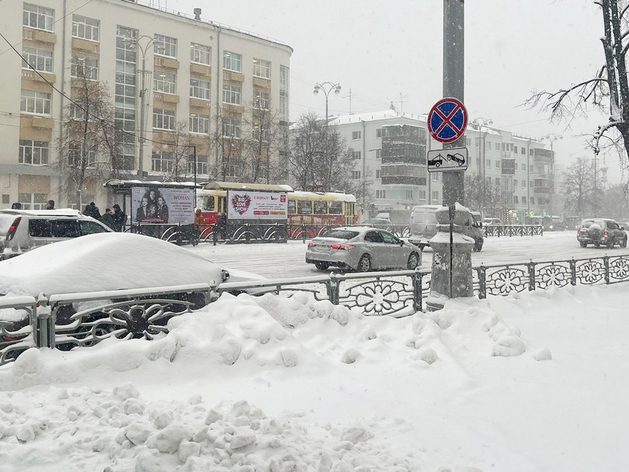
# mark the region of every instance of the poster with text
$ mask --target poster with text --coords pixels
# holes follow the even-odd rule
[[[144,187],[133,187],[131,198],[132,220],[132,224],[194,224],[194,193],[193,189],[180,188],[167,188],[151,186]]]
[[[228,190],[228,219],[249,219],[272,220],[287,220],[287,193],[281,193],[254,191],[244,191]]]

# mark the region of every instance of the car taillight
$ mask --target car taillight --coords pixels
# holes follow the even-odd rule
[[[577,232],[577,234],[581,234],[581,230],[579,229]]]
[[[604,233],[604,237],[605,235],[607,238],[608,234],[608,231],[605,231]]]
[[[317,244],[313,242],[309,242],[308,245],[308,247],[315,247],[316,245]]]
[[[350,249],[354,247],[354,245],[348,244],[334,244],[330,247],[333,249],[340,250],[346,250]]]
[[[15,235],[16,232],[21,220],[21,217],[17,217],[12,224],[9,229],[6,235],[6,240],[8,241],[12,240]]]

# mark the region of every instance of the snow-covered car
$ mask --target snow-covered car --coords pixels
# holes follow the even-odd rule
[[[40,247],[25,253],[19,257],[11,258],[0,262],[0,296],[31,296],[88,292],[115,291],[129,289],[148,289],[205,283],[218,286],[225,282],[258,282],[265,278],[242,271],[229,271],[205,258],[186,249],[165,241],[139,234],[109,232],[90,235]],[[201,295],[191,294],[189,300],[196,309],[208,303],[215,294]],[[187,294],[176,295],[170,294],[169,298],[185,298]]]
[[[415,246],[403,241],[387,231],[368,227],[344,227],[334,229],[319,237],[314,238],[308,245],[306,255],[306,262],[314,264],[317,269],[325,270],[332,266],[364,272],[376,269],[414,269],[421,264],[421,251]]]
[[[622,247],[626,247],[628,238],[627,234],[619,225],[615,220],[604,218],[587,218],[582,221],[580,227],[577,231],[577,238],[581,247],[585,248],[588,244],[592,244],[596,247],[605,246],[612,249],[616,244]]]

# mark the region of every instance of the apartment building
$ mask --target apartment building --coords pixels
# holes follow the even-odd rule
[[[0,69],[2,73],[0,96],[0,182],[2,189],[0,208],[7,208],[15,201],[27,208],[40,209],[48,199],[55,199],[59,206],[77,206],[93,200],[103,206],[113,201],[101,184],[108,177],[149,180],[180,179],[238,179],[245,171],[244,138],[254,135],[263,146],[272,114],[275,124],[289,124],[289,71],[292,48],[282,43],[201,19],[201,9],[195,9],[193,16],[162,11],[137,1],[123,0],[23,0],[0,1],[0,29],[8,42],[0,40]],[[116,144],[106,149],[87,145],[64,148],[61,143],[74,117],[79,121],[88,114],[81,105],[81,90],[94,91],[99,83],[109,98],[113,119],[108,125]],[[64,175],[75,171],[79,160],[84,168],[76,192],[64,184]],[[278,157],[269,147],[260,166],[262,174]],[[98,117],[85,118],[86,127],[93,127]]]
[[[437,172],[427,173],[426,152],[432,149],[440,149],[444,146],[430,137],[427,128],[426,115],[414,115],[388,110],[383,112],[365,113],[334,117],[330,120],[352,150],[355,160],[354,179],[372,187],[374,199],[370,202],[358,202],[358,207],[363,209],[363,220],[387,211],[395,221],[402,223],[406,221],[413,205],[432,204],[440,205],[443,201],[443,173]],[[471,124],[466,129],[465,140],[468,151],[468,167],[465,172],[466,176],[476,177],[481,186],[485,181],[484,192],[488,200],[484,203],[481,195],[471,206],[477,206],[485,215],[500,217],[506,222],[526,222],[526,215],[541,215],[558,211],[559,205],[553,189],[555,180],[554,152],[548,149],[542,140],[518,135],[496,128]],[[499,201],[489,201],[490,197],[494,199],[499,197]]]

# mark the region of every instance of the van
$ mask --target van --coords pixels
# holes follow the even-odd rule
[[[417,245],[422,250],[429,245],[429,240],[437,234],[438,230],[438,223],[436,217],[436,210],[442,207],[438,205],[420,205],[413,208],[410,219],[410,229],[411,235],[408,239],[410,243]],[[484,238],[480,216],[480,213],[472,211],[468,220],[462,229],[461,233],[474,239],[474,245],[473,250],[477,252],[481,250],[484,242]]]

